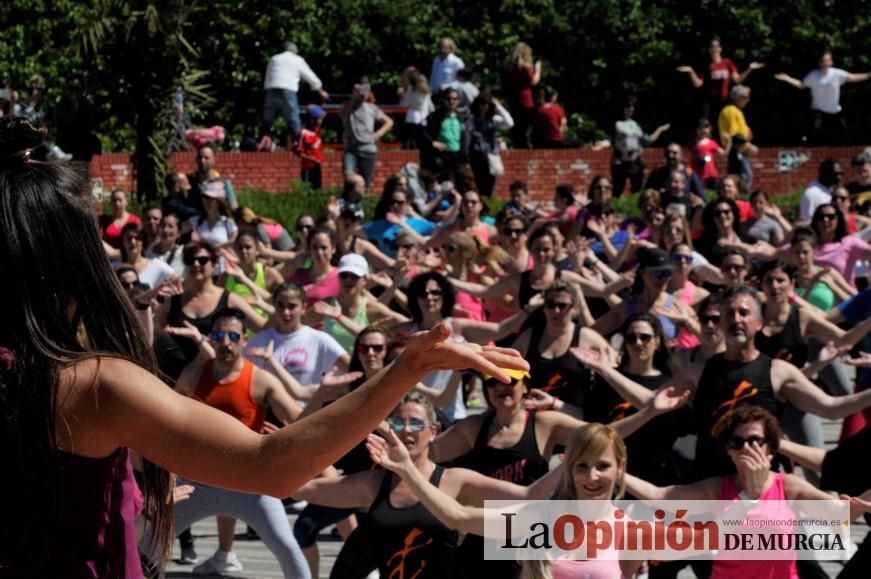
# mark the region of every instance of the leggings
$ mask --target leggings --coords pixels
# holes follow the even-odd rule
[[[175,520],[177,529],[186,529],[195,522],[212,516],[223,515],[233,517],[246,523],[256,531],[264,543],[278,560],[285,578],[311,579],[310,570],[299,546],[294,538],[284,507],[280,499],[268,496],[251,494],[221,489],[179,479],[179,484],[195,484],[196,489],[189,499],[175,505]]]

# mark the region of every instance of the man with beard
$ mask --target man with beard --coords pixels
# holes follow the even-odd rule
[[[199,354],[180,376],[176,389],[231,415],[257,433],[271,427],[265,421],[267,407],[283,422],[287,424],[300,415],[301,409],[290,396],[279,379],[268,371],[258,368],[241,356],[246,343],[246,319],[244,313],[234,308],[225,308],[215,314],[211,335],[206,339],[192,324],[182,328],[173,328],[173,333],[195,340],[199,347]],[[310,577],[309,570],[300,548],[293,536],[282,502],[278,498],[234,491],[196,484],[196,490],[190,499],[176,506],[176,530],[186,529],[197,521],[210,516],[223,515],[243,520],[255,530],[278,560],[286,577]],[[242,566],[232,549],[235,519],[218,517],[219,549],[211,558],[194,568],[194,574],[217,574],[242,571]]]

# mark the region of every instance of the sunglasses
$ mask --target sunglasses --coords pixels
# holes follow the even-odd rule
[[[627,344],[633,344],[640,343],[645,344],[649,343],[652,339],[654,335],[647,333],[627,333],[625,336],[625,340]]]
[[[508,384],[501,382],[494,378],[489,379],[483,382],[484,388],[495,388],[499,386],[512,386],[518,384],[519,380],[513,380]]]
[[[360,343],[357,348],[358,353],[362,354],[366,354],[371,351],[377,354],[384,352],[387,346],[383,344],[364,344]]]
[[[430,290],[424,290],[421,297],[425,298],[432,297],[442,297],[444,291],[440,289],[432,289]]]
[[[241,339],[242,335],[239,333],[234,331],[226,332],[217,330],[212,332],[210,337],[214,341],[219,343],[224,341],[224,337],[228,337],[232,343],[239,343]]]
[[[732,450],[740,450],[747,444],[760,446],[766,442],[765,438],[760,436],[752,436],[745,438],[735,435],[728,437],[725,443],[726,447]]]
[[[121,285],[123,289],[128,290],[129,290],[135,287],[138,282],[136,282],[120,281]]]
[[[314,225],[304,224],[299,224],[296,226],[296,230],[299,231],[309,230],[314,228]]]
[[[406,202],[406,200],[402,199],[392,199],[391,202],[392,205],[404,205]]]
[[[713,323],[715,325],[719,325],[721,320],[721,315],[700,315],[699,318],[700,321],[703,326]]]
[[[837,213],[820,213],[819,215],[819,219],[828,221],[829,220],[836,220],[837,218]]]
[[[340,272],[338,277],[342,280],[351,280],[355,281],[359,280],[361,276],[359,276],[353,273],[349,272]]]
[[[212,258],[209,256],[186,256],[182,259],[185,266],[191,266],[195,263],[199,264],[200,266],[204,266],[212,262]]]
[[[571,308],[574,304],[571,302],[559,302],[552,300],[546,300],[545,307],[550,310],[566,310]]]
[[[419,418],[410,418],[406,420],[399,418],[392,417],[387,419],[388,427],[394,432],[401,432],[407,428],[410,432],[422,432],[427,426],[425,421]]]
[[[683,263],[688,264],[692,264],[693,258],[691,255],[675,254],[672,257],[673,261],[679,264]]]
[[[521,235],[526,232],[526,228],[513,228],[507,227],[502,229],[502,233],[507,236]]]
[[[128,234],[125,236],[125,240],[141,240],[142,236],[138,234]]]
[[[720,217],[721,216],[727,215],[731,215],[732,213],[731,209],[725,209],[721,210],[717,210],[713,212],[714,216]]]

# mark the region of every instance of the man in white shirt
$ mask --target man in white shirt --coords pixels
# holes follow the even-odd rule
[[[298,94],[300,79],[304,80],[312,89],[319,92],[322,98],[326,99],[330,96],[323,90],[321,81],[302,57],[297,54],[298,50],[294,42],[285,42],[281,52],[271,57],[267,65],[264,84],[265,93],[261,124],[261,136],[269,136],[276,117],[281,114],[290,127],[293,141],[296,141],[301,130]]]
[[[437,95],[440,91],[449,86],[457,80],[457,72],[465,67],[464,62],[454,54],[455,45],[452,39],[444,36],[440,41],[439,46],[439,55],[433,61],[430,78],[430,88],[433,95]]]
[[[819,206],[831,203],[833,190],[842,184],[844,174],[840,163],[832,159],[826,159],[819,165],[818,178],[805,191],[800,203],[799,221],[810,222],[814,213]]]
[[[801,81],[784,73],[775,74],[775,78],[799,89],[810,89],[812,98],[811,109],[812,116],[811,135],[813,144],[823,144],[827,145],[840,144],[843,140],[847,129],[840,102],[840,90],[842,84],[865,81],[871,78],[871,73],[850,73],[842,69],[833,67],[833,59],[831,51],[825,51],[821,56],[818,69],[811,71]]]

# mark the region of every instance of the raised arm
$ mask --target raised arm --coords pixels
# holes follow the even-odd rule
[[[721,481],[720,477],[709,478],[695,483],[684,485],[672,485],[664,487],[657,486],[633,475],[627,473],[625,477],[626,489],[629,493],[642,500],[719,500]]]
[[[702,78],[700,78],[692,67],[688,65],[684,65],[676,67],[676,71],[688,74],[694,87],[698,89],[702,87],[704,83]]]
[[[818,448],[797,443],[784,438],[780,440],[779,453],[803,467],[817,472],[821,471],[826,452],[824,449]]]
[[[475,297],[484,299],[489,298],[497,298],[507,294],[517,295],[517,289],[518,279],[516,275],[512,275],[502,279],[491,285],[487,286],[450,277],[448,279],[457,290],[464,292]]]
[[[871,406],[871,389],[847,395],[835,397],[831,396],[815,385],[795,366],[781,360],[773,360],[772,365],[772,377],[776,393],[782,398],[787,400],[801,410],[826,418],[833,419],[842,418]]]
[[[535,310],[543,304],[543,299],[540,294],[532,297],[528,304],[522,309],[500,322],[491,322],[471,320],[466,318],[452,318],[452,323],[456,332],[462,335],[469,341],[481,344],[502,339],[520,328],[525,321],[530,317]]]
[[[98,361],[80,363],[65,375],[78,395],[65,402],[66,407],[77,404],[72,410],[58,409],[62,417],[73,418],[88,427],[72,425],[70,445],[80,453],[95,457],[106,456],[119,447],[126,446],[167,469],[203,483],[249,492],[286,497],[346,453],[381,421],[412,386],[434,369],[452,370],[470,368],[490,374],[505,382],[510,379],[499,367],[528,370],[528,365],[513,352],[496,348],[481,349],[458,344],[448,339],[451,331],[444,323],[430,331],[413,336],[402,354],[391,364],[357,389],[318,412],[266,436],[257,435],[229,415],[177,394],[148,372],[126,361],[106,358]]]
[[[765,65],[764,63],[753,61],[748,66],[744,71],[737,75],[733,79],[736,84],[743,84],[744,82],[754,70],[762,69]]]
[[[863,82],[871,79],[871,72],[864,73],[848,73],[846,78],[846,82],[850,83]]]
[[[803,81],[799,79],[793,77],[785,73],[778,73],[774,75],[775,79],[786,83],[792,86],[797,89],[803,89],[807,88]]]

